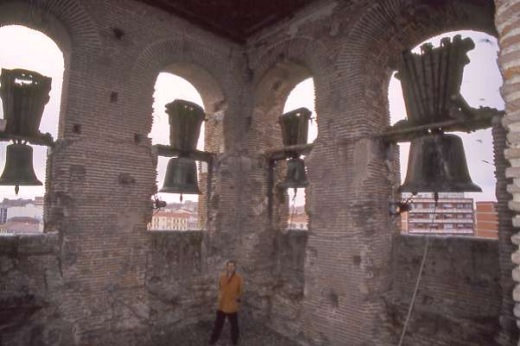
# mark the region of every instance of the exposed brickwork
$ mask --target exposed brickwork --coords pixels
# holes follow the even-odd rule
[[[59,345],[64,334],[60,331],[59,302],[55,294],[63,292],[64,282],[60,275],[59,250],[59,243],[57,235],[43,235],[0,237],[0,310],[0,345],[31,345],[39,343]],[[26,323],[31,319],[38,319],[38,324]]]
[[[0,293],[13,302],[24,283],[44,303],[37,314],[28,315],[1,340],[6,345],[147,345],[164,341],[166,335],[184,335],[177,329],[193,322],[211,320],[215,299],[214,279],[227,258],[235,258],[247,284],[243,311],[254,321],[265,324],[305,345],[395,345],[423,241],[401,238],[391,243],[396,224],[386,213],[399,174],[377,135],[388,123],[387,85],[399,51],[438,33],[465,28],[495,33],[492,0],[430,1],[387,0],[375,1],[319,1],[281,24],[257,34],[244,46],[236,45],[141,2],[99,0],[38,2],[26,0],[0,3],[0,25],[15,23],[38,28],[56,41],[64,53],[66,67],[58,143],[49,155],[45,226],[51,249],[43,244],[26,256],[0,244],[0,268],[9,275],[0,280],[11,286]],[[453,342],[474,344],[479,337],[507,344],[512,333],[509,294],[507,231],[502,231],[501,244],[463,240],[435,241],[427,271],[418,312],[412,321],[409,345],[448,345],[448,329],[441,329],[442,336],[432,341],[434,332],[451,321],[465,333]],[[216,153],[206,231],[168,234],[146,232],[152,213],[150,198],[156,191],[156,156],[147,137],[152,126],[153,85],[160,71],[172,72],[189,80],[201,93],[208,118],[206,125],[206,150]],[[283,192],[274,194],[273,219],[268,219],[268,164],[264,151],[282,147],[278,119],[288,94],[297,83],[310,76],[314,79],[319,135],[306,162],[308,169],[307,209],[310,232],[283,232],[287,207]],[[510,142],[514,143],[517,71],[515,18],[510,10],[518,1],[500,1],[497,21],[503,47],[502,58]],[[46,3],[44,22],[29,22],[20,13]],[[517,178],[517,154],[514,144],[507,155],[512,165],[508,176]],[[284,167],[280,164],[275,171],[275,183],[280,182]],[[498,155],[505,141],[497,131]],[[500,189],[499,203],[507,203],[508,196]],[[505,184],[504,177],[496,165],[499,184]],[[511,182],[509,188],[514,200],[518,190]],[[439,305],[428,305],[430,298]],[[515,252],[513,262],[520,264]]]
[[[496,191],[497,203],[496,207],[498,215],[499,259],[501,275],[502,295],[502,307],[500,319],[501,331],[497,338],[501,345],[508,345],[514,342],[518,341],[519,333],[513,312],[514,306],[513,295],[514,283],[511,279],[511,273],[514,268],[514,264],[511,260],[511,256],[515,250],[511,238],[514,234],[513,219],[513,212],[508,209],[508,202],[512,196],[507,190],[512,181],[506,178],[506,172],[510,165],[505,156],[507,131],[502,125],[501,118],[497,117],[493,121],[493,126],[492,131],[494,143],[494,160],[496,168],[495,172],[496,180]]]
[[[276,77],[257,70],[277,71],[276,59],[286,72],[286,82],[297,76],[294,69],[303,63],[314,77],[319,134],[314,149],[306,161],[310,184],[307,202],[310,229],[305,270],[305,296],[303,302],[303,332],[311,344],[351,345],[372,344],[377,337],[382,345],[387,343],[386,331],[380,327],[385,323],[384,305],[380,298],[389,286],[390,241],[392,224],[385,212],[395,179],[385,163],[384,149],[374,137],[387,123],[387,86],[393,63],[400,51],[442,31],[448,31],[466,27],[493,32],[492,3],[446,2],[437,3],[396,1],[360,2],[324,2],[319,9],[314,8],[269,33],[260,34],[251,44],[250,58],[256,76],[270,78],[272,85],[276,85]],[[262,109],[272,110],[275,115],[278,94],[273,93],[271,106],[262,104]],[[262,91],[263,84],[259,84],[258,92]]]
[[[274,272],[276,278],[273,282],[273,293],[270,305],[271,313],[271,319],[270,326],[275,329],[283,331],[294,340],[301,338],[302,324],[302,304],[304,293],[304,267],[308,235],[308,231],[302,231],[290,230],[285,233],[278,234],[275,245],[275,249],[277,254]]]
[[[496,269],[498,265],[498,253],[499,247],[497,241],[459,238],[438,238],[432,240],[429,246],[424,269],[414,307],[403,345],[496,345],[494,338],[501,306],[500,285],[500,274]],[[394,250],[392,288],[385,297],[387,313],[389,318],[386,326],[393,329],[395,340],[393,344],[397,344],[413,293],[426,244],[425,238],[417,236],[396,236],[394,240]],[[479,272],[474,270],[480,268]]]
[[[497,0],[495,20],[499,36],[499,41],[501,48],[499,59],[500,66],[504,80],[502,90],[502,95],[506,103],[506,114],[503,120],[503,124],[507,129],[508,132],[507,137],[508,145],[505,151],[505,157],[508,161],[511,167],[504,165],[506,176],[512,179],[508,181],[507,190],[512,196],[508,204],[509,208],[513,213],[512,221],[516,232],[511,238],[515,245],[511,247],[511,251],[514,251],[511,257],[512,261],[515,265],[512,274],[513,278],[516,284],[513,291],[513,299],[515,303],[514,314],[516,317],[516,326],[520,326],[519,320],[520,314],[518,311],[520,306],[520,279],[519,270],[520,260],[518,246],[520,243],[517,229],[520,225],[518,214],[520,212],[520,208],[517,202],[519,190],[518,183],[519,171],[518,173],[519,156],[519,137],[517,136],[520,110],[518,99],[518,85],[520,66],[520,60],[515,57],[520,50],[518,27],[517,22],[518,13],[520,6],[520,2],[515,0],[509,1],[499,1]],[[504,257],[505,269],[511,267]]]
[[[194,324],[202,320],[209,320],[213,317],[216,300],[216,283],[217,273],[208,273],[203,255],[203,231],[187,231],[185,232],[154,232],[150,233],[152,245],[152,250],[148,258],[146,285],[148,291],[151,295],[149,321],[154,326],[154,335],[161,335],[167,332],[174,325],[178,327]]]

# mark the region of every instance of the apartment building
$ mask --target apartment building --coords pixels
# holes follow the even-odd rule
[[[402,223],[401,228],[402,233],[416,234],[455,235],[474,235],[474,218],[473,199],[464,197],[464,193],[440,193],[436,204],[432,194],[428,193],[422,193],[414,197],[412,203],[412,208],[401,220]]]
[[[193,225],[193,219],[197,220],[196,219],[191,212],[183,210],[164,209],[157,212],[153,215],[152,220],[148,227],[151,230],[168,230],[183,231],[192,229]]]
[[[492,201],[476,201],[475,221],[476,219],[475,228],[475,236],[477,237],[493,239],[498,239],[498,214],[496,210],[496,202]]]

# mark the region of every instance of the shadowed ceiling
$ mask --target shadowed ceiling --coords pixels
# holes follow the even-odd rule
[[[306,5],[317,0],[137,0],[173,14],[174,14],[187,20],[198,26],[217,34],[231,39],[237,42],[245,42],[248,37],[262,29],[291,16]]]

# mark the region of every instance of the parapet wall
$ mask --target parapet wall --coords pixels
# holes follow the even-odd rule
[[[416,284],[427,243],[429,242],[425,263],[412,312],[408,324],[404,345],[497,345],[494,339],[498,326],[501,303],[500,272],[497,241],[468,238],[448,237],[450,238],[413,236],[397,236],[393,239],[392,282],[390,291],[384,296],[387,316],[387,325],[397,337],[401,335]]]

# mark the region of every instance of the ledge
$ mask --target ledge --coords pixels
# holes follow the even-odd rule
[[[11,235],[0,235],[0,255],[35,255],[58,254],[59,250],[59,242],[58,233],[54,232],[55,233],[48,233],[26,234],[21,235],[17,234]]]

